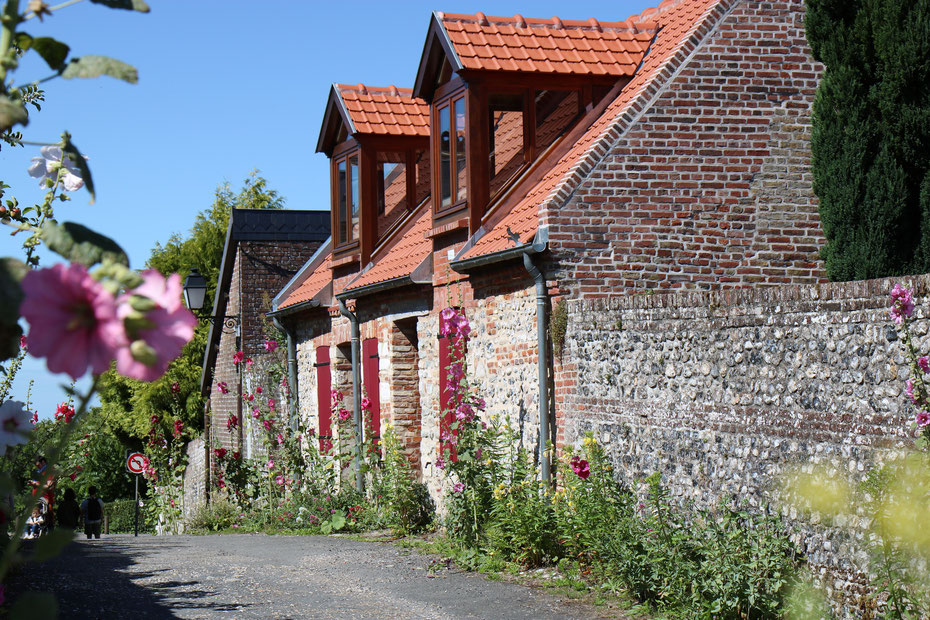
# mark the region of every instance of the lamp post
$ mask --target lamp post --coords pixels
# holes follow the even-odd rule
[[[226,328],[238,328],[240,321],[240,315],[228,315],[218,316],[202,314],[207,290],[207,284],[206,280],[197,269],[192,269],[185,279],[183,289],[183,293],[186,305],[198,318],[209,320],[211,324],[215,324],[217,320],[221,320]]]

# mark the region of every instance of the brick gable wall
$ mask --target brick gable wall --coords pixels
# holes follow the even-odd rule
[[[613,146],[561,208],[546,214],[550,227],[550,243],[559,284],[574,297],[599,297],[626,291],[661,289],[703,289],[791,283],[806,284],[826,281],[818,253],[823,243],[810,169],[810,111],[821,68],[811,57],[804,33],[802,0],[779,2],[742,2],[726,15],[640,117]]]

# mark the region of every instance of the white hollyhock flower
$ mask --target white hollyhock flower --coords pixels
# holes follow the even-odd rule
[[[24,402],[7,400],[0,407],[0,456],[4,455],[8,447],[26,443],[32,428],[30,412],[26,410]]]
[[[57,178],[60,169],[64,168],[65,172],[62,176],[63,188],[68,191],[75,191],[81,189],[84,184],[80,171],[69,156],[63,164],[63,153],[60,146],[45,146],[40,149],[41,157],[33,158],[32,163],[28,170],[29,175],[39,179],[40,187],[47,187],[46,180],[50,178],[53,183]],[[84,155],[85,160],[89,159]]]

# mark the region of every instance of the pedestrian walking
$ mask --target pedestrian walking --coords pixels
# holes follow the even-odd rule
[[[64,498],[57,508],[57,515],[58,526],[73,530],[77,528],[82,514],[81,506],[76,502],[76,494],[73,489],[69,488],[64,491]]]
[[[81,512],[84,522],[85,532],[87,539],[95,538],[100,540],[104,503],[97,495],[97,488],[91,485],[88,490],[89,498],[83,501],[81,508]]]

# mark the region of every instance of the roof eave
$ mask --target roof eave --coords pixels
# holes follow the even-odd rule
[[[356,134],[356,129],[339,90],[334,82],[331,87],[327,102],[315,152],[331,155],[333,146],[331,143],[336,133],[332,128],[334,120],[334,111],[338,113],[341,120],[346,126],[350,135]]]
[[[463,66],[442,22],[441,13],[434,11],[432,15],[412,92],[413,97],[431,101],[433,92],[432,81],[427,78],[433,74],[438,67],[435,66],[435,45],[439,44],[446,57],[450,59],[450,63],[454,72],[462,70]]]
[[[539,228],[534,238],[531,242],[518,245],[512,248],[478,256],[466,259],[453,259],[449,264],[452,269],[459,273],[465,273],[473,269],[518,258],[525,254],[541,254],[548,246],[548,228],[544,226]],[[460,251],[459,256],[464,255],[474,245],[473,241]]]

